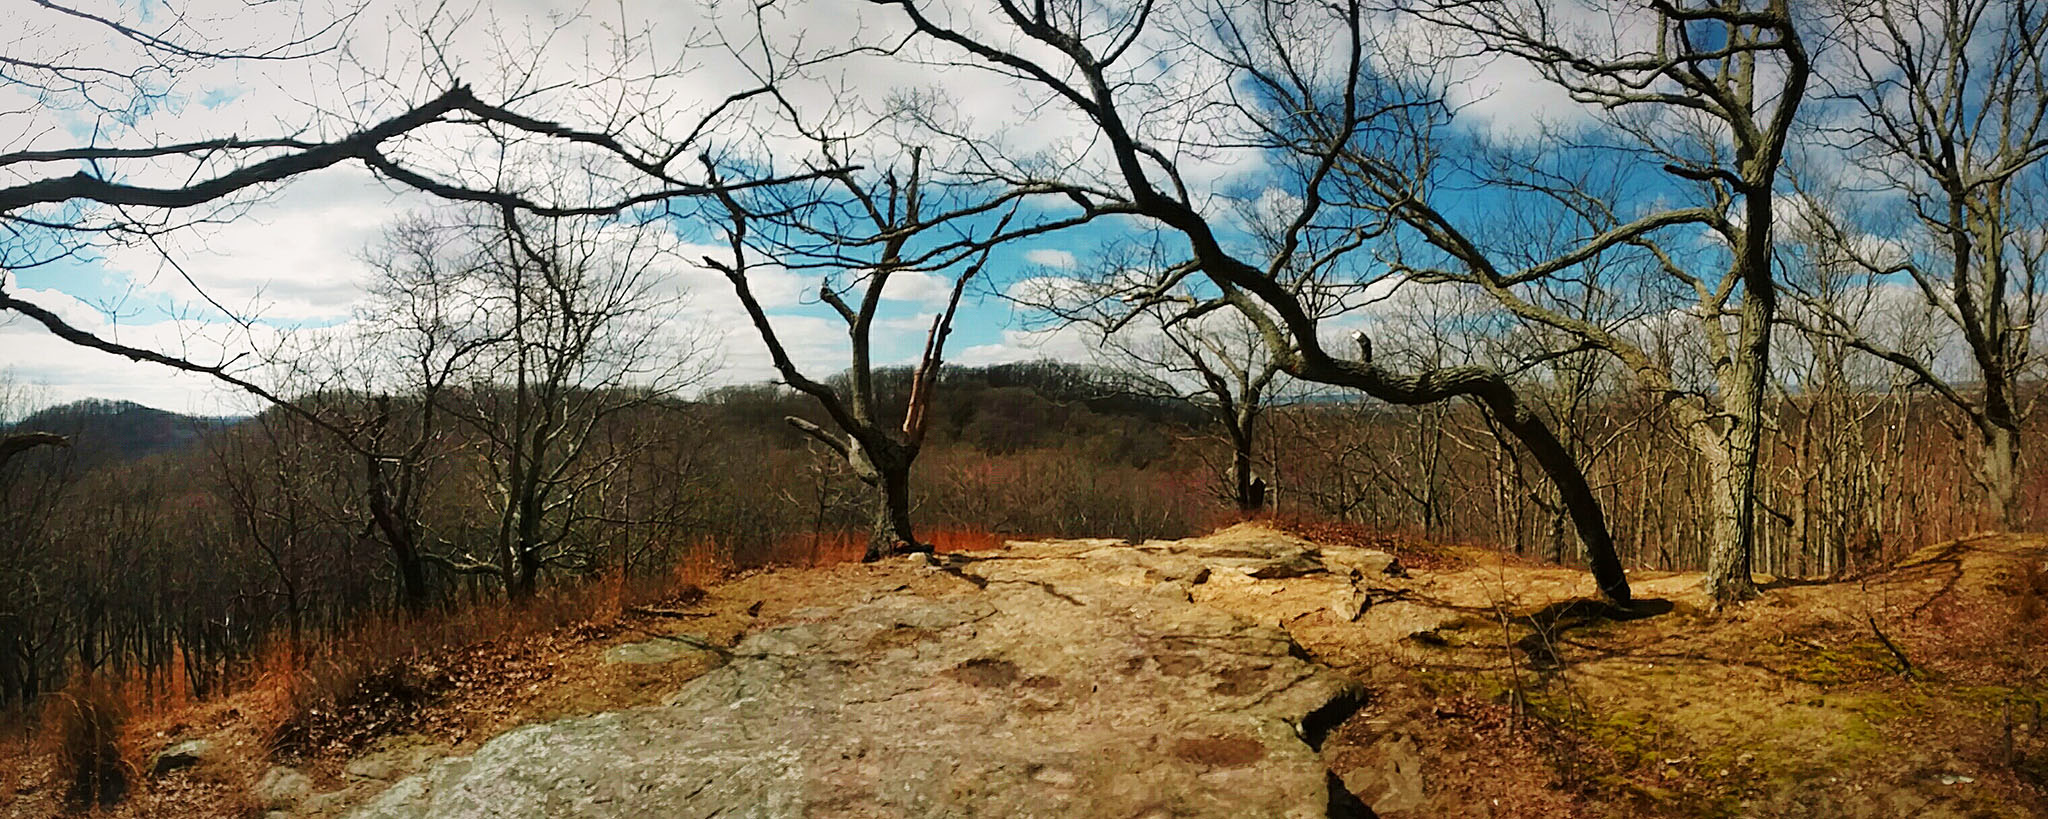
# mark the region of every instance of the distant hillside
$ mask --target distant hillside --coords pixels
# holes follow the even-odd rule
[[[161,410],[130,402],[99,399],[87,399],[41,410],[10,426],[0,426],[0,431],[45,431],[64,435],[72,439],[72,455],[80,466],[90,468],[108,463],[129,461],[160,453],[180,450],[194,443],[203,433],[234,423],[236,419],[197,417]]]

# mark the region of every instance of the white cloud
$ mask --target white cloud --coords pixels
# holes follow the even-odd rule
[[[951,357],[961,366],[984,366],[1047,359],[1079,363],[1094,361],[1099,352],[1099,343],[1083,328],[1071,324],[1045,329],[1008,329],[1003,331],[999,341],[964,348]]]
[[[208,376],[181,372],[162,365],[137,362],[63,341],[29,318],[12,313],[0,315],[0,348],[8,352],[4,364],[10,379],[28,388],[37,406],[93,398],[128,400],[168,410],[198,414],[235,414],[253,411],[259,403]],[[123,344],[180,355],[206,365],[249,360],[256,346],[276,343],[276,333],[258,326],[247,335],[218,324],[170,320],[139,323],[115,323],[92,307],[65,294],[50,290],[15,290],[13,295],[46,308],[74,326]],[[246,375],[248,366],[235,368]]]
[[[1039,266],[1063,270],[1071,270],[1077,266],[1077,259],[1073,253],[1065,250],[1045,248],[1028,250],[1024,255],[1024,259],[1027,263]]]
[[[883,292],[883,299],[890,301],[909,302],[930,306],[943,306],[950,297],[954,282],[953,278],[923,271],[900,271],[891,275]]]
[[[336,320],[351,314],[371,273],[362,256],[377,240],[382,230],[407,209],[429,204],[422,196],[395,196],[359,168],[336,168],[297,179],[263,207],[219,225],[202,225],[173,233],[158,244],[129,245],[110,249],[105,255],[105,269],[127,278],[144,292],[161,293],[182,306],[211,298],[238,315],[271,321]]]

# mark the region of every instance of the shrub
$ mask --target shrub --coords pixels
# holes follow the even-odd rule
[[[52,742],[60,781],[67,783],[66,800],[76,806],[117,804],[126,794],[133,770],[124,753],[121,736],[129,715],[127,705],[117,686],[100,678],[84,676],[50,700],[44,720]]]

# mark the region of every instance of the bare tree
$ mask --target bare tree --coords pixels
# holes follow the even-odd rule
[[[2048,5],[2030,0],[1881,0],[1835,5],[1842,45],[1826,84],[1829,98],[1845,108],[1822,132],[1846,152],[1859,178],[1857,200],[1869,205],[1844,213],[1845,196],[1810,199],[1812,227],[1831,247],[1816,263],[1836,262],[1862,270],[1862,286],[1879,288],[1902,273],[1922,300],[1962,342],[1969,366],[1960,374],[1941,365],[1940,350],[1888,343],[1881,328],[1866,326],[1831,303],[1825,291],[1789,290],[1809,312],[1799,324],[1899,366],[1964,415],[1975,432],[1980,454],[1978,474],[1988,518],[2003,529],[2019,527],[2024,513],[2018,498],[2021,430],[2034,402],[2023,394],[2023,382],[2036,361],[2033,332],[2045,309],[2038,246],[2048,215],[2041,210],[2048,150]]]
[[[1445,266],[1401,260],[1398,266],[1416,278],[1478,285],[1519,318],[1560,331],[1617,357],[1642,388],[1665,397],[1706,466],[1713,518],[1706,586],[1718,603],[1752,597],[1757,481],[1767,401],[1770,328],[1777,309],[1772,260],[1775,197],[1789,137],[1811,73],[1810,60],[1788,1],[1622,4],[1596,3],[1583,10],[1507,0],[1447,0],[1407,4],[1417,18],[1444,32],[1463,35],[1477,53],[1518,59],[1581,103],[1607,113],[1584,139],[1553,138],[1592,147],[1597,162],[1661,171],[1665,179],[1638,181],[1692,206],[1656,208],[1639,214],[1626,195],[1604,195],[1583,166],[1576,172],[1550,161],[1558,152],[1503,158],[1489,180],[1529,194],[1576,217],[1582,226],[1569,246],[1523,263],[1497,250],[1454,216],[1413,164],[1355,151],[1344,168],[1394,216],[1449,260]],[[1691,386],[1619,328],[1587,321],[1543,304],[1542,294],[1601,256],[1639,252],[1697,302],[1687,309],[1708,354],[1711,388]],[[1716,253],[1696,253],[1696,233],[1670,230],[1681,225],[1704,227],[1721,241]],[[1569,20],[1571,11],[1589,11],[1591,20]]]
[[[1390,403],[1417,404],[1468,396],[1484,404],[1529,451],[1561,491],[1605,595],[1625,602],[1629,591],[1603,513],[1574,458],[1500,371],[1474,365],[1400,374],[1374,360],[1368,338],[1360,337],[1351,356],[1328,351],[1319,323],[1358,281],[1357,251],[1387,231],[1382,215],[1356,206],[1339,187],[1348,151],[1434,98],[1376,82],[1378,49],[1371,11],[1361,1],[1317,6],[1281,2],[1160,4],[1149,2],[1092,7],[1078,2],[1025,5],[1000,1],[991,21],[955,19],[918,0],[875,0],[899,11],[929,48],[927,60],[984,70],[1023,84],[1031,95],[1088,123],[1086,155],[1006,158],[1000,137],[972,137],[976,179],[1058,191],[1081,208],[1139,214],[1185,244],[1186,257],[1155,270],[1151,292],[1168,299],[1191,277],[1204,277],[1211,289],[1187,313],[1235,308],[1257,327],[1282,370],[1299,379],[1353,388]],[[1220,193],[1193,178],[1206,160],[1240,152],[1262,155],[1274,172],[1265,187],[1282,191],[1263,219],[1266,234],[1241,242],[1236,220],[1215,218],[1214,200]]]
[[[1257,328],[1232,311],[1217,311],[1179,322],[1168,304],[1145,300],[1148,306],[1134,313],[1119,298],[1112,285],[1121,278],[1113,272],[1096,285],[1109,286],[1109,293],[1079,294],[1070,280],[1035,289],[1028,280],[1011,291],[1011,299],[1030,310],[1047,313],[1088,334],[1106,365],[1125,374],[1116,383],[1151,396],[1186,402],[1200,409],[1220,429],[1229,454],[1230,465],[1225,470],[1227,497],[1241,512],[1256,512],[1266,505],[1267,481],[1254,473],[1256,448],[1265,413],[1282,385],[1280,364],[1269,354],[1265,339]]]
[[[365,534],[380,541],[390,556],[398,583],[400,603],[410,612],[423,612],[430,601],[427,569],[435,539],[425,518],[431,485],[448,474],[458,442],[447,417],[446,400],[460,379],[472,374],[488,349],[503,342],[502,328],[470,320],[466,295],[491,257],[476,241],[477,226],[424,213],[396,222],[366,257],[377,273],[369,285],[369,302],[360,310],[362,351],[343,369],[370,375],[373,380],[354,389],[378,393],[366,408],[359,402],[337,402],[362,414],[341,424],[352,436],[347,442],[363,465],[362,492]]]
[[[468,306],[468,321],[482,326],[489,340],[474,359],[465,389],[443,393],[444,407],[478,436],[478,470],[492,515],[483,534],[445,565],[458,572],[494,572],[514,600],[533,596],[544,568],[594,571],[594,547],[586,528],[603,514],[603,488],[621,474],[636,446],[607,446],[604,432],[631,411],[658,401],[700,378],[705,370],[700,339],[679,332],[673,325],[682,295],[661,275],[660,226],[610,220],[543,219],[502,207],[486,232],[473,233],[483,259],[460,293],[447,292]]]
[[[911,150],[905,166],[871,174],[841,173],[831,183],[794,194],[778,191],[747,202],[734,195],[720,195],[730,256],[702,260],[729,280],[783,381],[816,401],[837,431],[791,415],[787,421],[840,457],[873,492],[872,526],[866,559],[931,548],[917,540],[911,514],[910,473],[923,441],[953,319],[965,289],[981,270],[990,249],[1003,240],[1010,219],[999,217],[992,232],[976,236],[967,225],[976,217],[1013,208],[1026,194],[1007,192],[990,199],[964,199],[929,178],[921,151]],[[843,389],[802,373],[756,292],[756,272],[772,266],[824,274],[817,295],[846,326],[850,364]],[[876,382],[875,325],[893,283],[941,274],[951,277],[942,309],[932,320],[899,416],[882,405]],[[826,155],[845,148],[824,140]]]

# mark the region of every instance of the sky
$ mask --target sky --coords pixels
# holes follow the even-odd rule
[[[336,14],[318,2],[250,6],[233,0],[193,0],[176,19],[156,0],[92,0],[83,6],[221,49],[268,48],[297,41],[305,59],[175,64],[138,82],[145,103],[114,117],[75,98],[0,83],[0,136],[0,152],[85,144],[148,144],[233,134],[302,133],[331,136],[347,121],[374,121],[460,79],[486,100],[513,99],[520,111],[650,142],[688,129],[704,111],[760,73],[786,70],[758,46],[762,36],[783,52],[822,53],[853,42],[890,43],[902,27],[892,12],[849,0],[780,3],[758,29],[732,13],[743,4],[637,2],[559,6],[547,0],[506,0],[453,11],[403,0],[371,0],[343,31],[323,28]],[[346,335],[362,321],[371,250],[394,220],[437,203],[376,179],[358,165],[314,172],[154,241],[107,246],[8,272],[7,289],[120,342],[244,369],[297,334]],[[794,108],[815,122],[851,121],[918,91],[942,100],[935,114],[949,124],[998,135],[1011,151],[1087,162],[1097,148],[1078,118],[992,74],[911,59],[865,58],[839,61],[786,78],[783,88]],[[947,359],[967,366],[1035,359],[1092,360],[1101,346],[1076,329],[1056,327],[1000,297],[1020,280],[1084,273],[1099,246],[1130,226],[1113,220],[1000,248],[960,309]],[[67,345],[20,317],[0,319],[0,371],[41,404],[110,397],[193,414],[240,414],[258,409],[253,399],[209,379]],[[1459,64],[1449,93],[1463,126],[1492,141],[1524,139],[1544,125],[1583,123],[1586,113],[1520,63],[1494,60]],[[716,340],[710,355],[721,367],[701,387],[771,379],[769,359],[724,279],[703,267],[679,261],[664,273],[688,294],[681,329]],[[817,277],[770,270],[756,289],[796,362],[810,375],[826,376],[847,366],[843,326],[816,298]],[[134,48],[72,18],[31,13],[5,53],[110,65],[139,65]],[[911,363],[947,290],[943,277],[899,280],[885,303],[876,357],[884,364]],[[445,176],[481,184],[527,167],[478,160],[486,144],[443,130],[400,145],[408,158]],[[1197,185],[1223,190],[1262,178],[1259,156],[1220,150],[1187,163]],[[794,155],[808,146],[787,129],[767,125],[746,142],[746,149]],[[1165,87],[1206,87],[1162,59],[1134,61],[1134,74]],[[130,162],[119,169],[124,178],[164,183],[195,174],[193,167]],[[682,223],[672,238],[687,250],[719,240],[712,227]],[[976,3],[933,6],[971,29],[986,12]],[[1166,111],[1139,127],[1190,128],[1190,111]],[[63,174],[76,169],[45,162],[21,173]]]
[[[549,3],[498,3],[460,19],[420,23],[425,12],[407,2],[371,3],[343,36],[316,39],[308,48],[345,49],[354,69],[336,67],[344,52],[337,50],[292,62],[188,65],[154,79],[153,98],[137,116],[111,117],[62,97],[38,97],[18,86],[0,86],[0,110],[15,111],[0,125],[19,126],[20,138],[0,142],[0,151],[96,144],[148,143],[213,136],[288,132],[306,124],[305,109],[360,112],[361,119],[417,99],[432,78],[404,79],[405,69],[367,80],[375,66],[418,65],[427,38],[407,29],[417,26],[442,32],[439,60],[488,100],[611,65],[622,58],[604,52],[631,31],[634,66],[690,67],[655,91],[652,87],[609,90],[709,99],[745,83],[738,59],[671,54],[666,44],[681,32],[701,33],[720,21],[676,14],[691,4],[552,7]],[[293,333],[343,333],[361,319],[366,284],[375,272],[365,258],[391,223],[436,201],[377,180],[359,165],[338,166],[303,176],[224,216],[165,235],[160,241],[98,248],[50,263],[9,270],[6,286],[17,295],[125,344],[188,356],[199,363],[234,362],[238,370]],[[87,398],[123,399],[180,412],[235,415],[257,407],[249,397],[204,376],[181,373],[66,344],[20,316],[0,320],[0,375],[23,387],[32,406]],[[1089,352],[1072,334],[1030,326],[997,294],[1005,280],[1028,270],[1070,269],[1085,251],[1086,234],[1038,239],[1002,249],[985,283],[970,290],[956,320],[949,359],[964,366],[1051,357],[1078,361]],[[672,265],[689,305],[678,315],[688,333],[716,339],[709,354],[721,367],[703,386],[766,380],[774,375],[763,347],[723,278],[687,264]],[[755,286],[797,363],[810,375],[834,374],[848,363],[843,328],[815,297],[818,280],[796,282],[788,273]],[[251,14],[202,1],[181,6],[192,19],[174,24],[160,5],[88,3],[84,7],[196,40],[222,24],[237,35],[205,35],[225,47],[301,38],[320,10],[302,16]],[[923,330],[946,299],[947,283],[937,276],[907,277],[889,287],[877,357],[885,363],[909,363],[923,343]],[[9,54],[57,55],[107,65],[141,65],[133,50],[91,27],[51,15],[33,16]],[[558,27],[528,62],[534,76],[524,86],[484,70],[534,46],[536,33]],[[574,94],[526,101],[521,110],[544,110],[576,123]],[[909,81],[912,69],[870,79],[868,94],[887,94],[892,83]],[[178,173],[187,169],[122,166],[129,178]],[[784,20],[792,32],[821,26],[825,19]],[[835,16],[855,4],[818,4]],[[46,165],[35,170],[58,176],[72,168]]]

